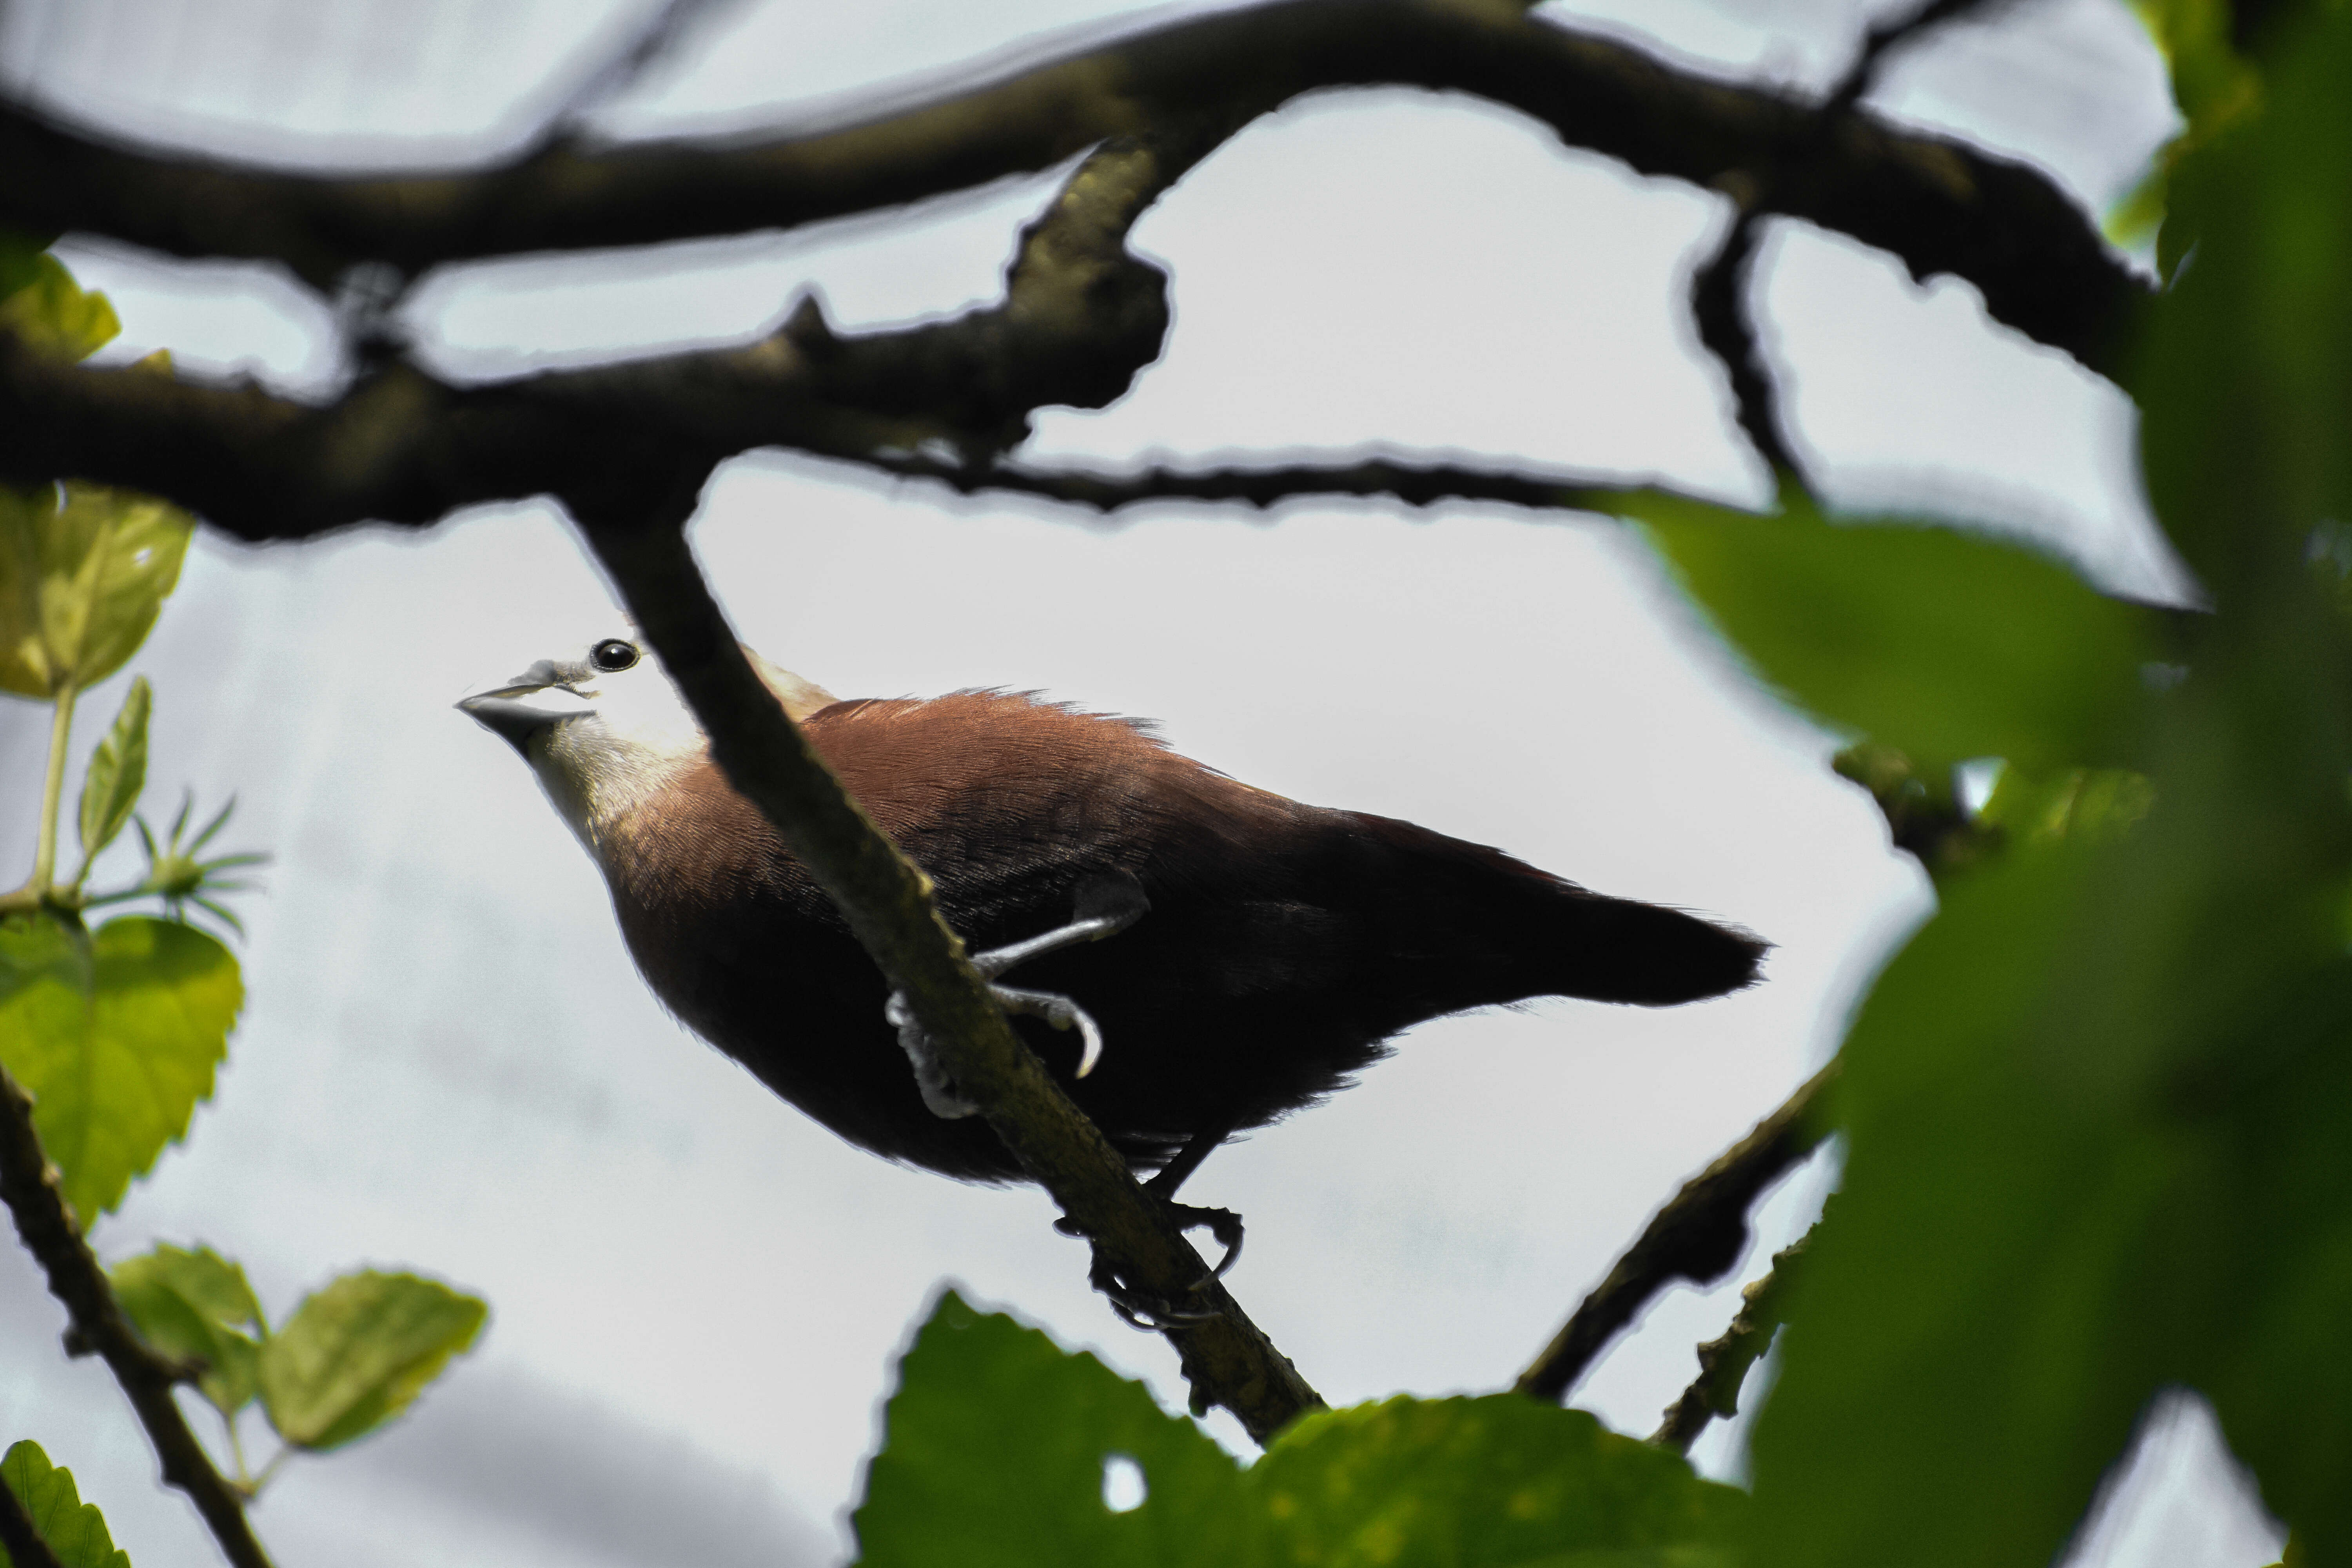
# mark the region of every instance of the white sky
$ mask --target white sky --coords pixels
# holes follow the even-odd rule
[[[1110,1317],[1040,1194],[964,1187],[849,1150],[667,1021],[631,970],[595,876],[509,752],[447,707],[466,689],[614,626],[605,592],[547,505],[469,512],[436,529],[254,551],[203,536],[139,669],[156,684],[150,816],[186,785],[242,803],[226,845],[273,852],[267,895],[246,900],[248,1004],[215,1101],[96,1238],[105,1256],[202,1239],[243,1260],[276,1315],[331,1273],[369,1262],[438,1273],[493,1303],[485,1342],[394,1431],[331,1458],[290,1464],[257,1516],[282,1563],[813,1563],[835,1557],[894,1351],[943,1279],[1099,1352],[1181,1405],[1171,1353]],[[1214,1157],[1187,1193],[1249,1216],[1236,1294],[1331,1400],[1503,1386],[1677,1184],[1769,1110],[1830,1050],[1859,987],[1928,900],[1864,799],[1826,772],[1832,740],[1751,694],[1615,526],[1471,508],[1297,505],[1278,516],[1171,506],[1109,528],[1025,503],[964,503],[764,453],[729,465],[709,496],[697,543],[747,639],[844,696],[1004,684],[1160,720],[1181,751],[1296,797],[1412,818],[1612,891],[1719,913],[1779,942],[1765,986],[1665,1015],[1564,1002],[1425,1026],[1348,1095]],[[1176,274],[1171,350],[1113,409],[1045,413],[1027,455],[1102,460],[1381,443],[1665,478],[1735,500],[1762,493],[1679,309],[1691,258],[1720,215],[1687,187],[1635,180],[1497,109],[1454,97],[1381,92],[1313,99],[1254,126],[1165,198],[1136,233]],[[381,165],[478,158],[513,143],[635,8],[622,4],[47,0],[0,20],[0,84],[131,134],[280,162]],[[1943,503],[2062,542],[2118,587],[2177,585],[2132,479],[2132,414],[2113,388],[1987,322],[1966,287],[1916,289],[1885,257],[1784,225],[1766,253],[1765,303],[1801,439],[1833,493],[1857,502]],[[1013,232],[1051,193],[1049,178],[1010,182],[891,219],[615,256],[454,268],[424,280],[411,305],[430,363],[462,377],[754,333],[813,286],[845,327],[922,318],[995,297]],[[1880,101],[2040,162],[2097,209],[2126,186],[2169,124],[2159,65],[2117,0],[2032,0],[1902,65]],[[1116,16],[1108,0],[856,6],[735,5],[607,121],[628,132],[822,120],[881,84]],[[59,1315],[22,1256],[0,1253],[0,1425],[71,1466],[142,1568],[215,1561],[100,1370],[57,1353]],[[184,371],[320,389],[337,366],[323,309],[266,268],[171,265],[106,244],[74,243],[72,265],[122,312],[121,356],[168,345]],[[2091,1563],[2254,1568],[2276,1549],[2194,1404],[2180,1405],[2084,1554]],[[1614,6],[1605,25],[1722,70],[1817,84],[1837,69],[1864,6],[1659,0]],[[1576,1396],[1622,1429],[1646,1434],[1732,1310],[1737,1282],[1665,1297]],[[44,723],[23,703],[0,707],[0,834],[28,862]],[[1819,1203],[1818,1172],[1768,1203],[1751,1274]],[[1737,1432],[1717,1428],[1696,1457],[1736,1472]],[[94,744],[118,695],[92,695],[76,752]]]

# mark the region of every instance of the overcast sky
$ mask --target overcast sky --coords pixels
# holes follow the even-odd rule
[[[363,1263],[426,1270],[489,1299],[484,1342],[393,1432],[330,1458],[290,1463],[257,1510],[282,1563],[721,1564],[834,1561],[895,1352],[942,1280],[1096,1351],[1181,1407],[1171,1352],[1112,1318],[1036,1192],[964,1187],[847,1149],[667,1020],[633,973],[596,876],[509,749],[448,708],[467,689],[618,629],[609,596],[551,506],[526,503],[266,551],[199,535],[177,595],[137,662],[157,689],[149,803],[241,801],[226,847],[270,851],[267,894],[244,900],[248,1002],[215,1100],[96,1238],[104,1256],[203,1240],[242,1260],[276,1316],[331,1274]],[[1753,694],[1619,526],[1467,507],[1163,508],[1108,526],[1027,503],[950,501],[815,461],[755,453],[721,470],[697,526],[697,548],[746,639],[845,697],[1005,685],[1160,721],[1176,748],[1259,785],[1490,843],[1602,890],[1716,913],[1776,942],[1765,985],[1668,1014],[1560,1002],[1423,1026],[1347,1095],[1216,1155],[1186,1192],[1249,1217],[1235,1294],[1330,1400],[1505,1386],[1663,1199],[1825,1058],[1861,986],[1930,902],[1865,798],[1828,773],[1834,740]],[[1649,477],[1741,501],[1764,494],[1679,307],[1690,264],[1724,215],[1691,188],[1639,179],[1478,101],[1400,91],[1318,96],[1254,125],[1166,196],[1135,234],[1175,275],[1170,352],[1110,410],[1046,412],[1026,456],[1108,461],[1380,445]],[[641,8],[619,2],[47,0],[0,20],[0,85],[54,110],[149,140],[315,166],[457,163],[514,147]],[[1989,326],[1966,286],[1923,289],[1853,243],[1781,225],[1765,248],[1761,298],[1802,447],[1842,500],[1951,509],[2057,542],[2111,586],[2157,595],[2181,586],[2138,498],[2126,400],[2061,356]],[[460,378],[757,333],[812,287],[843,328],[915,320],[996,297],[1014,231],[1051,195],[1051,176],[1006,183],[890,218],[630,254],[455,268],[425,279],[408,307],[426,362]],[[725,7],[604,122],[626,135],[824,121],[905,81],[1118,16],[1109,0]],[[2120,0],[2030,0],[1899,65],[1878,101],[2040,163],[2097,211],[2126,188],[2171,125],[2159,63]],[[100,1370],[58,1354],[58,1311],[18,1254],[0,1254],[0,1426],[73,1468],[142,1568],[215,1561]],[[119,358],[169,346],[183,373],[326,390],[340,366],[324,308],[268,268],[170,264],[108,244],[68,240],[69,262],[122,313]],[[2092,1563],[2255,1568],[2277,1549],[2194,1403],[2179,1404],[2084,1553]],[[1624,0],[1597,23],[1715,69],[1817,85],[1835,73],[1867,10],[1832,0]],[[1621,1429],[1646,1435],[1733,1310],[1737,1282],[1664,1298],[1575,1396]],[[0,835],[28,863],[45,721],[31,703],[0,705]],[[1769,1201],[1749,1274],[1809,1221],[1827,1178],[1816,1169]],[[121,682],[87,698],[78,753],[101,734]],[[1718,1426],[1696,1457],[1737,1474],[1738,1430]]]

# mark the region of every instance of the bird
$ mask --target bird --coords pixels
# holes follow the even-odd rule
[[[1226,1262],[1238,1246],[1238,1217],[1174,1204],[1176,1191],[1214,1148],[1345,1088],[1410,1026],[1444,1015],[1557,995],[1656,1007],[1717,997],[1753,984],[1768,945],[1747,931],[1671,908],[1597,893],[1490,848],[1394,818],[1297,803],[1178,754],[1150,724],[1004,689],[846,701],[745,649],[756,671],[852,796],[932,880],[942,913],[992,973],[1020,966],[1025,988],[1000,988],[1021,1034],[1151,1192],[1182,1211],[1232,1218]],[[1024,1174],[995,1133],[945,1086],[911,1068],[889,987],[835,907],[761,813],[719,770],[695,718],[644,643],[625,627],[467,696],[457,706],[518,750],[604,877],[624,940],[652,992],[685,1025],[836,1135],[884,1157],[971,1182],[1008,1183]]]

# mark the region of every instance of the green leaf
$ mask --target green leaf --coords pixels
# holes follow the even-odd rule
[[[1252,1561],[1235,1462],[1191,1423],[1165,1414],[1142,1386],[1115,1374],[1092,1355],[1066,1353],[1045,1335],[1000,1314],[981,1314],[947,1291],[900,1363],[899,1385],[886,1408],[884,1445],[868,1469],[865,1498],[853,1517],[864,1568],[953,1564],[958,1568],[1034,1568],[1037,1563],[1240,1565]],[[1105,1505],[1105,1468],[1115,1455],[1139,1466],[1147,1490],[1139,1507],[1116,1514]]]
[[[45,274],[43,252],[55,241],[56,235],[36,236],[0,226],[0,300],[37,282]]]
[[[2142,668],[2149,657],[2148,611],[2099,595],[2065,565],[2026,548],[1949,528],[1854,522],[1835,526],[1815,516],[1768,518],[1675,498],[1651,496],[1632,506],[1689,592],[1761,679],[1828,723],[1901,750],[1925,771],[1979,757],[2003,757],[2030,771],[2124,760],[2144,694]]]
[[[2156,155],[2149,172],[2108,216],[2108,231],[2124,243],[2135,243],[2164,221],[2171,172],[2261,107],[2261,74],[2236,52],[2231,36],[2233,8],[2229,0],[2134,0],[2134,5],[2168,62],[2175,100],[2186,123],[2184,130]],[[2188,225],[2167,223],[2160,240],[2159,266],[2168,279],[2195,237]]]
[[[91,758],[86,776],[79,815],[79,833],[84,868],[121,830],[131,817],[144,786],[147,755],[147,731],[152,705],[152,690],[144,676],[135,678],[114,724]]]
[[[1849,1148],[1843,1193],[1790,1295],[1783,1373],[1754,1433],[1756,1568],[1938,1568],[2056,1561],[2156,1394],[2186,1385],[2209,1398],[2230,1446],[2313,1563],[2352,1562],[2352,1367],[2340,1341],[2352,1314],[2352,976],[2343,911],[2351,879],[2352,651],[2330,540],[2352,511],[2352,10],[2315,5],[2273,16],[2261,109],[2177,166],[2168,224],[2198,237],[2196,252],[2157,301],[2133,374],[2148,497],[2214,606],[2181,631],[2184,679],[2148,713],[2145,821],[2119,835],[2135,788],[2084,777],[2068,803],[2032,790],[1999,809],[2031,835],[2063,803],[2063,836],[1969,877],[1884,974],[1853,1026],[1838,1100]]]
[[[1092,1568],[1365,1568],[1423,1563],[1454,1568],[1710,1568],[1724,1563],[1747,1500],[1734,1489],[1698,1480],[1679,1457],[1604,1431],[1591,1415],[1544,1405],[1517,1394],[1432,1401],[1407,1399],[1302,1417],[1246,1472],[1190,1422],[1163,1412],[1144,1388],[1000,1314],[980,1314],[947,1292],[905,1358],[855,1522],[864,1568],[968,1568],[1083,1562]],[[1115,1513],[1105,1499],[1106,1466],[1120,1459],[1138,1467],[1144,1483],[1140,1504]]]
[[[2302,549],[2315,528],[2352,519],[2352,444],[2343,437],[2352,413],[2352,289],[2347,289],[2345,260],[2352,247],[2352,102],[2340,89],[2347,66],[2347,19],[2324,6],[2300,17],[2282,7],[2262,112],[2182,163],[2173,176],[2173,224],[2205,237],[2154,320],[2130,388],[2143,409],[2142,457],[2150,500],[2167,531],[2225,614],[2235,602],[2248,531],[2276,531]]]
[[[1977,817],[1979,822],[2004,829],[2010,842],[2038,846],[2065,839],[2095,842],[2126,834],[2146,818],[2154,805],[2153,785],[2146,774],[2126,770],[2070,769],[2047,781],[2036,783],[2018,768],[2006,768]]]
[[[415,1275],[366,1271],[342,1276],[305,1300],[289,1321],[263,1344],[259,1363],[260,1397],[273,1426],[289,1445],[311,1450],[330,1449],[358,1438],[400,1415],[441,1372],[451,1357],[470,1348],[488,1317],[485,1302]]]
[[[53,1467],[38,1445],[29,1440],[18,1440],[0,1458],[0,1477],[24,1505],[39,1536],[65,1568],[131,1568],[128,1554],[114,1546],[100,1509],[81,1502],[70,1470]],[[11,1559],[0,1550],[0,1568],[5,1568]]]
[[[1246,1488],[1269,1529],[1268,1563],[1362,1568],[1405,1563],[1481,1568],[1605,1561],[1614,1564],[1727,1563],[1748,1500],[1735,1489],[1698,1479],[1681,1457],[1606,1430],[1589,1413],[1558,1408],[1512,1393],[1438,1400],[1403,1399],[1306,1415],[1277,1436],[1246,1479]]]
[[[256,1395],[260,1345],[255,1336],[268,1334],[263,1312],[240,1268],[207,1248],[184,1249],[165,1244],[108,1269],[119,1302],[143,1339],[165,1356],[199,1361],[208,1368],[198,1387],[225,1415],[232,1415]]]
[[[72,481],[27,490],[0,486],[0,689],[47,700],[69,688],[83,690],[121,667],[142,642],[176,581],[194,523],[189,514],[162,500],[126,490]]]
[[[244,995],[236,960],[215,938],[179,922],[137,916],[116,919],[88,938],[43,914],[0,921],[0,1062],[35,1099],[34,1118],[47,1152],[63,1174],[63,1192],[86,1228],[120,1203],[131,1178],[149,1170],[164,1147],[184,1136],[195,1104],[207,1097]]]
[[[79,362],[114,338],[121,331],[118,317],[104,294],[81,289],[67,268],[54,256],[43,254],[32,263],[30,279],[0,298],[0,326],[31,347]]]

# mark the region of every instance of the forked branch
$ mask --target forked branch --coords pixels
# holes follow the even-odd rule
[[[1832,1130],[1817,1109],[1839,1070],[1834,1060],[1797,1090],[1783,1106],[1692,1180],[1666,1205],[1517,1382],[1518,1391],[1550,1402],[1563,1399],[1614,1337],[1661,1291],[1678,1279],[1706,1285],[1736,1267],[1748,1246],[1748,1213],[1762,1191],[1809,1156]]]

